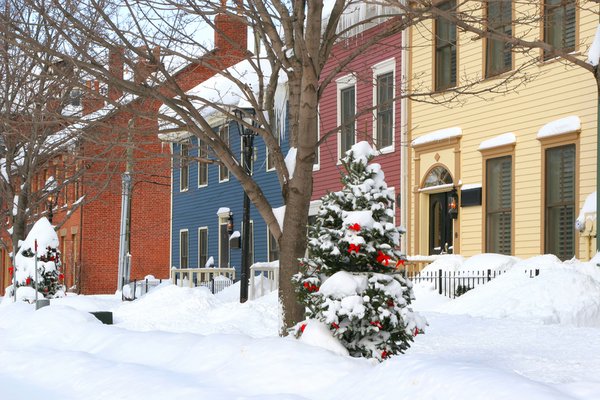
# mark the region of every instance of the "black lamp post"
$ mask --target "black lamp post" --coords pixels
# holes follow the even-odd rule
[[[253,140],[257,134],[253,128],[256,128],[255,117],[255,110],[252,108],[239,108],[234,110],[238,127],[238,132],[243,142],[243,165],[245,170],[248,175],[252,175]],[[250,201],[248,196],[244,190],[243,211],[242,242],[241,277],[240,278],[241,283],[240,292],[240,302],[243,303],[248,300],[248,289],[250,265]],[[244,121],[243,125],[240,121]]]

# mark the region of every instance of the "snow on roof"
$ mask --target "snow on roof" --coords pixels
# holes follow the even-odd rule
[[[587,62],[594,66],[598,66],[600,59],[600,25],[598,25],[593,41],[588,51],[588,55]]]
[[[492,138],[481,142],[478,149],[479,151],[499,147],[506,145],[515,144],[516,142],[516,137],[514,133],[510,132],[509,133],[505,133]]]
[[[579,116],[569,116],[567,117],[558,119],[550,122],[546,124],[538,131],[537,138],[539,139],[563,134],[568,133],[579,131],[581,128],[581,122]]]
[[[438,142],[440,141],[462,136],[462,129],[459,127],[452,127],[439,130],[423,135],[413,140],[411,144],[413,147],[429,143]]]
[[[585,227],[586,220],[596,220],[596,213],[597,197],[596,190],[587,196],[583,206],[580,211],[575,223],[575,226],[578,231],[583,231]]]
[[[242,108],[251,106],[246,96],[235,81],[238,80],[257,93],[259,86],[260,73],[265,83],[270,78],[271,72],[271,67],[267,59],[260,59],[258,63],[254,60],[244,60],[222,72],[215,73],[215,75],[186,92],[186,95],[190,97],[192,103],[204,118],[219,112],[214,106],[223,108],[238,107]],[[167,104],[163,104],[159,110],[159,114],[170,118],[179,119],[176,112]],[[161,129],[171,129],[177,127],[171,122],[164,119],[161,123]],[[285,86],[286,74],[280,74],[279,86]]]

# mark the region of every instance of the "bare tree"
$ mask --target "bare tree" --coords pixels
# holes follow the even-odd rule
[[[162,103],[171,110],[160,117],[175,126],[174,130],[185,130],[210,145],[211,159],[227,167],[240,183],[280,244],[280,299],[284,308],[285,326],[289,327],[304,317],[295,299],[290,278],[298,271],[298,259],[304,255],[306,247],[306,227],[311,196],[313,163],[317,149],[336,129],[318,136],[318,106],[325,89],[367,48],[424,20],[439,17],[446,18],[483,35],[501,35],[484,27],[482,19],[437,7],[435,2],[408,2],[393,0],[367,1],[372,4],[387,6],[385,15],[374,12],[347,23],[344,17],[356,11],[357,0],[332,0],[328,2],[314,1],[243,1],[208,0],[200,2],[189,0],[161,0],[125,1],[110,3],[87,0],[79,3],[89,11],[85,14],[73,13],[57,0],[22,0],[42,16],[45,24],[62,33],[61,37],[76,54],[67,55],[60,49],[49,49],[35,38],[29,38],[26,32],[19,32],[23,44],[54,57],[61,57],[78,69],[133,98],[126,106],[139,118],[152,118],[152,113],[144,115],[144,110],[157,111]],[[259,186],[245,170],[236,155],[212,128],[203,110],[209,107],[255,131],[263,138],[275,165],[286,207],[284,228],[279,227],[271,206]],[[232,104],[189,91],[189,78],[200,68],[220,73],[236,86],[244,101],[256,110],[254,125],[246,123],[234,115]],[[294,177],[287,169],[276,135],[274,108],[276,87],[282,76],[287,82],[289,97],[289,144],[297,149]],[[444,102],[449,102],[461,95],[481,95],[508,90],[528,80],[522,68],[518,67],[492,85],[478,86],[481,79],[464,80],[461,86],[448,91]],[[357,45],[330,69],[324,69],[337,43],[355,31],[381,23],[385,27]],[[148,72],[138,79],[114,76],[100,59],[105,49],[122,49],[125,63],[132,71],[141,66]],[[253,52],[235,41],[231,31],[218,24],[225,17],[241,30],[252,27],[255,44]],[[247,61],[258,78],[251,88],[243,77],[222,70],[242,59]],[[397,98],[408,96],[416,100],[439,102],[440,96],[431,96],[433,89],[416,87],[412,93],[402,92]],[[222,31],[219,41],[213,46],[196,30],[201,24]],[[99,19],[103,33],[89,29],[95,18]],[[123,102],[111,100],[110,104],[122,108]],[[89,49],[80,46],[88,41],[94,43]],[[512,42],[516,48],[524,42]],[[51,5],[53,13],[46,12]]]

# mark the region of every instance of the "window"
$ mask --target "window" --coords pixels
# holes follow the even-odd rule
[[[181,230],[180,233],[180,268],[188,268],[188,254],[189,256],[188,248],[189,250],[188,243],[188,231],[186,230]]]
[[[486,160],[486,252],[503,254],[508,255],[512,255],[512,156],[505,156]]]
[[[181,143],[180,148],[180,158],[179,162],[180,164],[180,191],[184,191],[188,190],[189,184],[189,143]]]
[[[229,134],[229,126],[226,124],[220,128],[219,135],[223,142],[228,146],[230,145]],[[229,172],[228,168],[223,165],[219,165],[219,181],[225,181],[229,180]]]
[[[435,22],[435,91],[443,90],[452,87],[456,85],[457,54],[456,25],[443,18],[438,17]],[[449,11],[455,9],[455,0],[451,0],[440,5],[439,8],[445,11]]]
[[[199,187],[208,185],[208,164],[201,159],[208,159],[208,145],[203,141],[199,139],[198,154],[199,159],[198,164],[198,185]]]
[[[575,214],[575,179],[576,175],[575,152],[575,144],[547,149],[545,153],[545,252],[554,254],[562,260],[571,259],[575,253],[575,235],[574,230]]]
[[[574,0],[546,0],[544,4],[544,41],[558,50],[571,51],[575,51],[576,29],[576,12]],[[546,60],[555,56],[554,52],[550,52],[544,51],[544,58]]]
[[[340,91],[340,119],[341,125],[340,142],[339,146],[340,150],[340,158],[344,156],[347,151],[354,145],[355,141],[355,85],[345,88]]]
[[[486,77],[494,76],[512,69],[512,54],[510,44],[502,40],[498,39],[488,38],[486,41]],[[493,0],[487,2],[487,22],[488,30],[499,33],[508,35],[512,35],[512,0]]]
[[[268,260],[269,262],[274,261],[279,259],[279,248],[278,243],[275,239],[273,235],[268,231],[268,251],[269,249],[268,256]]]
[[[198,229],[198,267],[203,269],[206,265],[208,258],[208,227],[203,227]]]
[[[376,99],[376,146],[380,149],[392,146],[393,142],[393,110],[394,88],[394,72],[388,72],[377,76],[376,81],[377,94]]]
[[[221,268],[225,268],[229,267],[230,242],[230,238],[227,229],[227,217],[219,217],[219,257],[218,266]]]

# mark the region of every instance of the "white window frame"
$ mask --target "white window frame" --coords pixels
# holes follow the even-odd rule
[[[372,66],[373,80],[373,133],[372,135],[375,146],[379,153],[384,154],[394,152],[395,148],[396,130],[396,108],[397,104],[395,99],[397,95],[397,86],[396,82],[397,78],[396,69],[396,62],[395,58],[390,58]],[[377,123],[378,89],[377,80],[379,76],[391,72],[393,75],[393,93],[392,116],[392,144],[383,148],[379,148],[377,141]]]
[[[182,264],[182,245],[181,247],[182,241],[182,234],[183,232],[187,233],[187,247],[186,245],[187,251],[187,257],[186,255],[187,260],[187,264],[186,268],[189,268],[189,230],[187,229],[180,229],[179,232],[179,268],[183,268],[181,264]]]
[[[342,90],[352,87],[354,87],[354,104],[355,108],[354,112],[355,116],[354,129],[354,143],[356,143],[357,137],[357,122],[356,118],[357,108],[357,97],[358,93],[356,85],[357,79],[355,75],[349,74],[336,80],[337,90],[337,126],[339,127],[337,135],[337,153],[338,155],[337,160],[337,164],[340,165],[341,163],[340,159],[346,155],[342,154],[341,147],[341,136],[342,132],[341,123],[341,94]]]
[[[197,258],[198,268],[204,268],[205,266],[200,263],[201,249],[200,237],[201,238],[200,232],[202,231],[206,231],[206,247],[207,251],[206,256],[207,256],[207,260],[210,258],[208,254],[209,254],[208,247],[209,243],[208,228],[207,226],[202,226],[198,228],[198,256]]]

